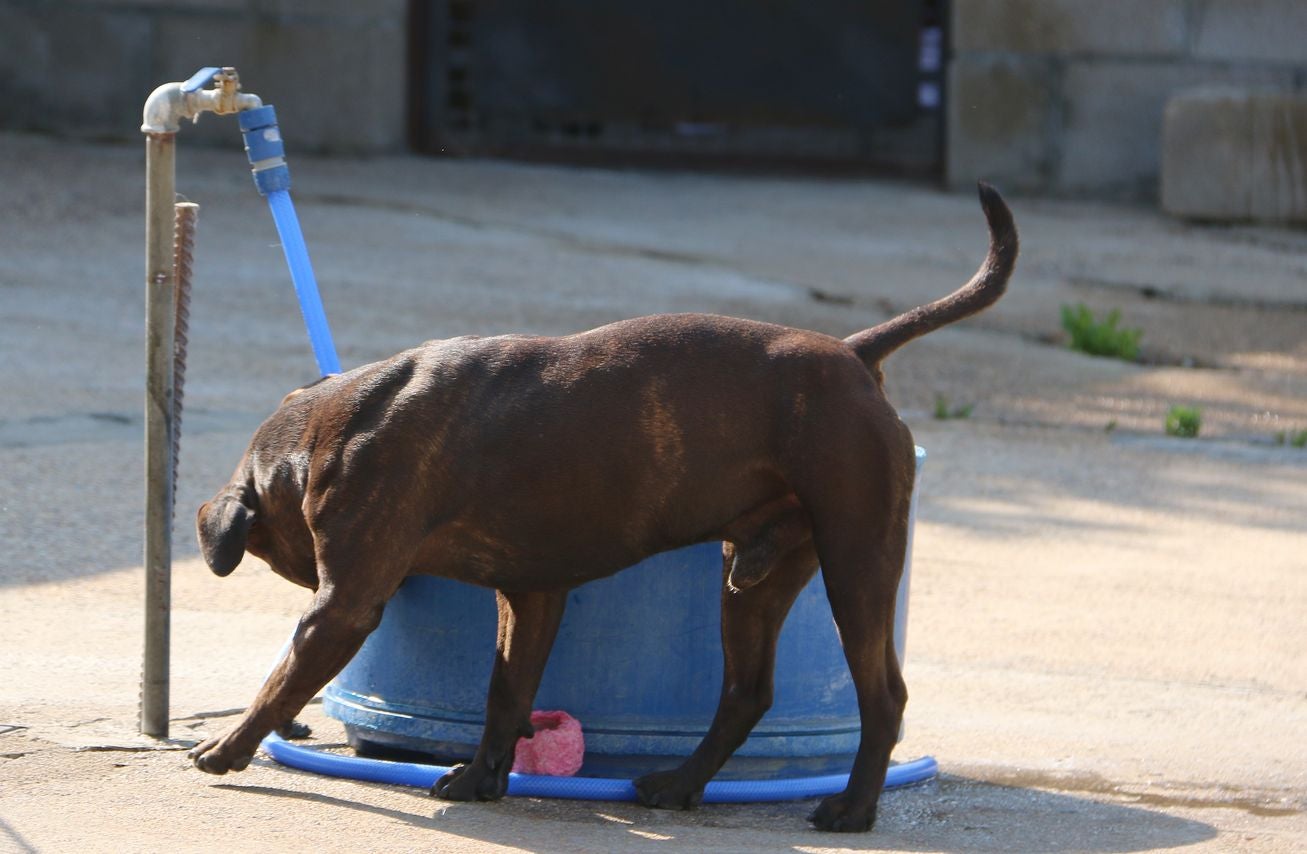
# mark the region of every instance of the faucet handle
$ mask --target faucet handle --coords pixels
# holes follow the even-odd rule
[[[209,82],[222,70],[218,67],[204,67],[199,70],[181,85],[181,91],[184,93],[189,93],[200,89]]]

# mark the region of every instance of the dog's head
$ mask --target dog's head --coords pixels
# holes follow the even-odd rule
[[[246,551],[246,543],[250,528],[255,519],[254,498],[250,490],[233,485],[228,485],[212,499],[201,506],[197,516],[197,536],[205,562],[216,575],[224,577],[230,574],[240,563]]]
[[[309,423],[316,409],[329,418],[333,412],[331,388],[321,380],[287,394],[278,408],[259,426],[229,483],[199,509],[196,520],[197,537],[205,562],[215,574],[223,578],[235,570],[247,552],[267,562],[273,571],[300,585],[315,587],[317,577],[312,538],[301,511],[310,460],[305,437],[313,432]]]

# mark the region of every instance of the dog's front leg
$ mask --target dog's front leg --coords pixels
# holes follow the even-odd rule
[[[498,614],[497,652],[488,692],[485,727],[480,745],[471,762],[457,766],[440,778],[431,789],[431,795],[445,799],[461,801],[498,799],[505,794],[518,738],[534,734],[530,724],[531,706],[563,614],[567,590],[550,592],[518,593],[497,592]]]
[[[190,751],[189,755],[198,769],[215,774],[244,770],[262,739],[273,730],[291,720],[315,694],[346,665],[381,619],[384,603],[369,597],[354,598],[341,595],[338,589],[323,586],[299,622],[289,651],[268,677],[254,701],[234,727],[222,736],[208,740]]]

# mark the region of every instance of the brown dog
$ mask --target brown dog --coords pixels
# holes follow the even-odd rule
[[[703,742],[679,769],[645,776],[635,783],[642,802],[654,807],[689,808],[770,705],[777,634],[795,597],[820,567],[856,689],[863,732],[847,790],[820,803],[810,819],[824,830],[861,831],[870,828],[907,697],[892,642],[895,594],[903,564],[914,469],[914,442],[883,394],[880,362],[914,338],[984,309],[1003,294],[1019,249],[1011,214],[997,192],[982,183],[980,196],[990,230],[990,252],[977,274],[956,293],[845,339],[747,320],[699,315],[641,317],[562,338],[507,336],[436,341],[293,392],[259,429],[229,484],[198,511],[198,536],[207,564],[221,577],[233,571],[246,551],[265,559],[279,575],[317,592],[285,656],[235,727],[190,752],[198,768],[216,774],[245,768],[263,737],[288,721],[348,662],[380,619],[384,605],[408,575],[426,572],[496,589],[500,626],[482,739],[475,757],[438,780],[432,794],[454,801],[502,797],[518,737],[529,735],[531,705],[571,587],[620,571],[654,553],[703,541],[725,541],[722,635],[725,670],[720,706]]]

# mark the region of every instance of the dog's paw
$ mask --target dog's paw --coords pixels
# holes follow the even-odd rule
[[[197,746],[188,752],[188,756],[198,770],[221,776],[229,771],[242,771],[248,766],[253,756],[253,751],[243,750],[233,747],[224,736],[211,739]]]
[[[685,775],[679,770],[650,773],[633,781],[639,802],[650,808],[674,810],[689,810],[697,808],[701,803],[703,795],[703,787],[694,787],[686,781]]]
[[[826,797],[807,818],[818,831],[852,833],[869,831],[875,823],[876,815],[876,803],[872,802],[869,806],[861,807],[851,804],[845,793]]]
[[[497,769],[492,769],[475,759],[472,763],[456,765],[432,786],[430,793],[433,797],[451,801],[498,800],[506,794],[508,786],[508,774],[511,763],[499,763]]]
[[[276,728],[277,735],[286,740],[300,740],[309,738],[312,734],[312,730],[308,725],[296,720],[292,720]]]

